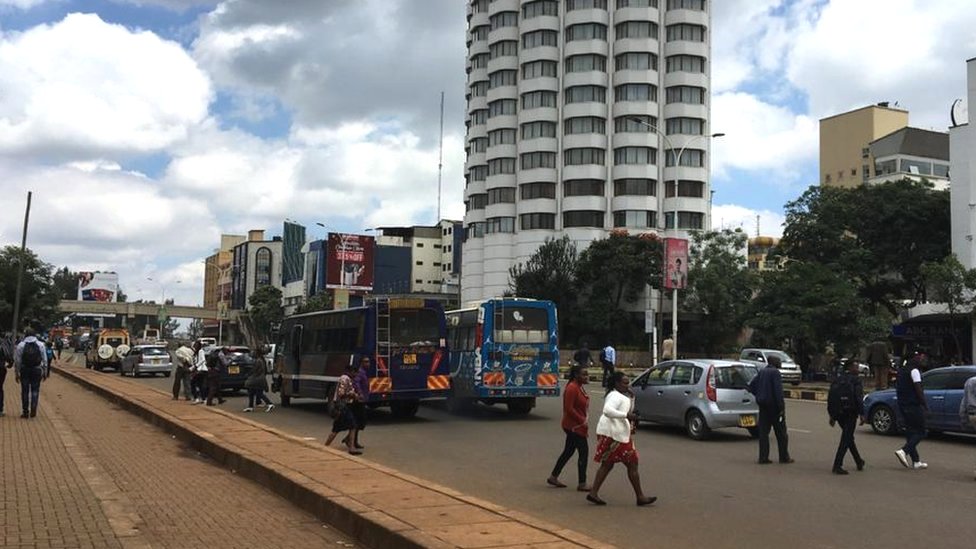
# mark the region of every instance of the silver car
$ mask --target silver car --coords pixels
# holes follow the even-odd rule
[[[666,361],[640,374],[632,383],[632,390],[636,396],[636,410],[640,420],[661,424],[683,426],[690,437],[698,441],[706,438],[713,429],[736,427],[748,429],[751,435],[757,434],[758,416],[758,406],[753,396],[747,389],[749,382],[759,373],[756,366],[735,361],[712,359]]]
[[[162,373],[166,377],[170,377],[173,366],[170,354],[167,347],[158,345],[135,345],[124,358],[119,370],[121,375],[128,373],[134,377],[147,373],[153,374]]]
[[[769,362],[769,357],[774,355],[779,357],[781,361],[780,371],[783,382],[788,382],[794,385],[799,385],[802,379],[802,371],[798,364],[785,352],[773,349],[747,348],[741,351],[739,361],[753,364],[760,368],[765,367]]]

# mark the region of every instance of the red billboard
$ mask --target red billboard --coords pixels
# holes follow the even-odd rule
[[[372,291],[374,279],[374,263],[375,241],[373,237],[361,235],[334,233],[329,233],[326,252],[326,287],[330,289],[341,289],[359,291]]]
[[[687,239],[669,238],[664,239],[664,249],[665,253],[664,262],[664,288],[669,289],[685,289],[687,284],[688,262],[688,243]]]

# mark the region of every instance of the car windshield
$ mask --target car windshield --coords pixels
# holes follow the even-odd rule
[[[793,359],[787,354],[783,352],[779,351],[769,351],[765,353],[770,357],[776,356],[784,363],[794,363]]]
[[[716,388],[729,389],[743,389],[747,388],[750,381],[756,376],[758,371],[756,367],[736,364],[736,365],[725,366],[716,368],[715,372],[716,382]]]
[[[168,354],[164,348],[158,347],[150,347],[141,349],[144,356],[164,356]]]

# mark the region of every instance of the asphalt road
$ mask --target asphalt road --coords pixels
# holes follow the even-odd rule
[[[858,430],[858,444],[868,464],[864,472],[856,472],[849,460],[850,475],[842,477],[829,472],[840,430],[828,427],[824,404],[806,401],[788,402],[791,452],[797,463],[757,466],[757,443],[742,430],[723,431],[704,442],[691,441],[681,430],[643,425],[636,438],[645,493],[661,498],[652,508],[638,508],[622,467],[614,470],[600,494],[610,505],[595,508],[573,489],[552,489],[544,483],[563,444],[560,399],[540,399],[538,407],[527,417],[511,418],[502,406],[482,406],[464,416],[450,416],[438,402],[426,404],[412,421],[395,420],[384,410],[371,411],[371,422],[361,439],[369,459],[625,547],[785,547],[798,548],[863,547],[917,547],[922,544],[948,548],[972,548],[976,542],[976,480],[976,438],[946,435],[924,441],[918,449],[931,468],[914,472],[902,468],[893,454],[902,439],[874,435],[866,425]],[[323,441],[332,425],[322,402],[295,400],[290,408],[276,408],[272,413],[256,412],[247,416],[297,435]],[[591,384],[591,456],[595,442],[593,432],[603,399],[598,387]],[[246,397],[232,397],[221,407],[243,415]],[[168,390],[171,378],[139,378],[140,382]],[[575,486],[575,463],[573,459],[561,475],[565,483]],[[591,462],[590,479],[597,467]]]

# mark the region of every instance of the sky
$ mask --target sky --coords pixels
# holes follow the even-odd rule
[[[181,304],[201,304],[204,260],[219,244],[219,235],[261,228],[276,236],[285,218],[307,224],[312,238],[333,230],[357,232],[380,225],[435,223],[436,217],[440,92],[445,92],[442,217],[463,218],[465,7],[459,0],[0,0],[0,245],[19,244],[27,191],[34,191],[28,245],[46,261],[75,270],[115,270],[131,300],[173,297]],[[712,130],[727,134],[713,143],[714,228],[738,227],[767,235],[781,234],[784,206],[818,180],[818,119],[885,100],[909,110],[911,126],[946,131],[951,103],[965,94],[965,60],[976,56],[976,11],[969,0],[712,0]]]

